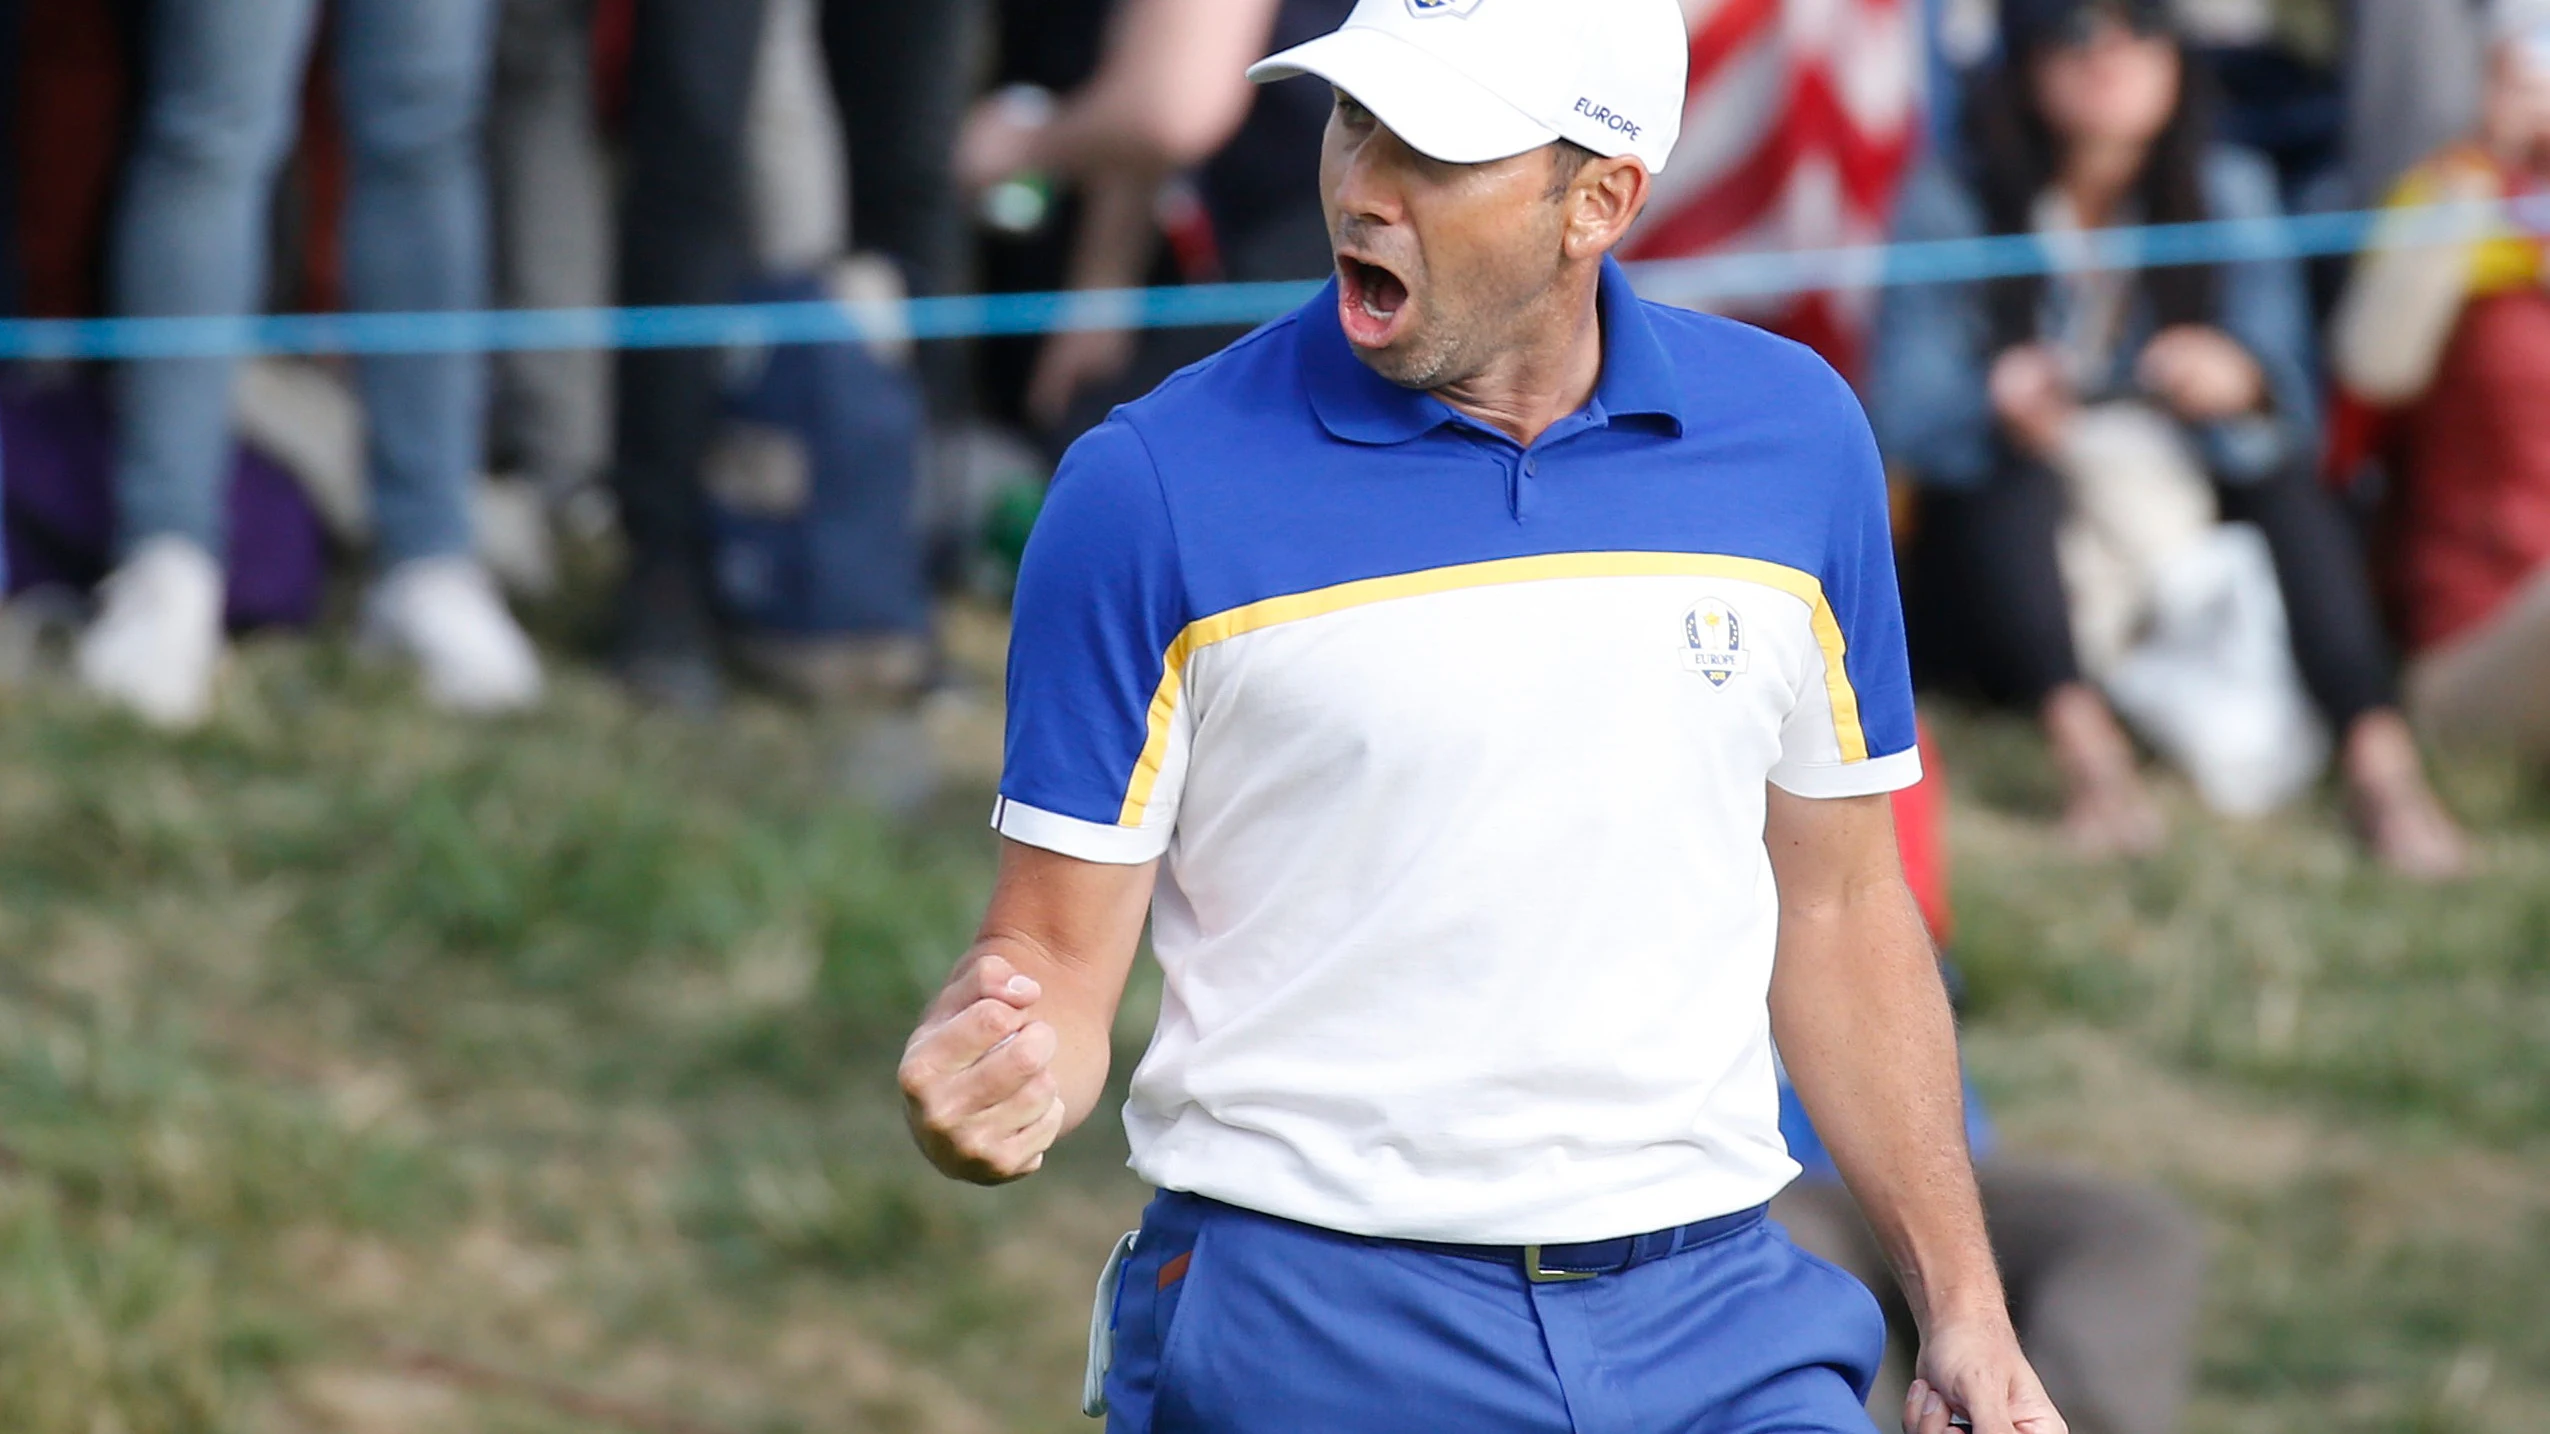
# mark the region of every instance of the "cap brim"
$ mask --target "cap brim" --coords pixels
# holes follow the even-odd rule
[[[1353,97],[1411,148],[1447,163],[1480,163],[1510,157],[1553,142],[1560,134],[1426,51],[1375,28],[1349,26],[1261,60],[1246,72],[1251,82],[1264,83],[1305,74],[1317,76]]]

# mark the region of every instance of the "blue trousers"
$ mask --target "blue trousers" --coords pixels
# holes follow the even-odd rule
[[[116,312],[136,316],[242,314],[256,309],[266,278],[268,199],[295,132],[300,78],[319,19],[319,0],[161,0],[151,8],[147,84],[110,265]],[[342,0],[333,6],[339,97],[352,161],[344,237],[347,299],[357,310],[473,309],[485,301],[485,216],[479,131],[494,0]],[[485,361],[475,354],[366,356],[356,367],[366,415],[376,532],[384,562],[469,552],[468,486],[480,459]],[[116,478],[123,548],[164,533],[189,538],[219,556],[235,359],[217,357],[136,361],[124,370]]]
[[[1337,1233],[1167,1191],[1153,1200],[1117,1291],[1108,1434],[1865,1434],[1872,1428],[1862,1402],[1882,1352],[1885,1328],[1875,1300],[1856,1279],[1796,1248],[1777,1224],[1756,1218],[1698,1246],[1613,1274],[1567,1283],[1530,1283],[1519,1267]]]

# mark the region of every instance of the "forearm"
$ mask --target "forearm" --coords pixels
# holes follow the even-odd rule
[[[1932,949],[1913,899],[1898,877],[1861,883],[1815,911],[1784,913],[1772,1005],[1776,1037],[1791,1081],[1900,1278],[1909,1306],[1924,1328],[1967,1315],[2003,1318],[2002,1289],[1987,1238],[1966,1141],[1954,1026]]]
[[[2466,262],[2455,247],[2425,246],[2374,249],[2361,256],[2331,323],[2332,366],[2342,386],[2363,400],[2386,407],[2408,403],[2421,396],[2431,383],[2463,303]]]
[[[1086,291],[1139,287],[1147,276],[1154,246],[1153,200],[1160,181],[1157,172],[1146,169],[1094,175],[1082,192],[1082,207],[1067,274],[1068,288]]]
[[[1078,859],[1005,840],[999,876],[978,935],[908,1040],[897,1074],[914,1137],[933,1164],[950,1176],[988,1185],[1018,1179],[1039,1169],[1052,1142],[1089,1115],[1105,1083],[1113,1016],[1135,952],[1156,866],[1123,866]]]
[[[1172,170],[1197,162],[1214,152],[1243,121],[1254,95],[1243,73],[1271,35],[1277,0],[1215,0],[1211,5],[1182,0],[1130,0],[1118,13],[1100,70],[1056,115],[1039,139],[1040,168],[1085,177],[1113,168]]]

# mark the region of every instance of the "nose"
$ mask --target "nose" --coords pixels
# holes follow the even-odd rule
[[[1331,197],[1341,223],[1387,225],[1398,223],[1404,216],[1404,185],[1406,146],[1396,135],[1376,123],[1367,133],[1349,142],[1339,157]]]

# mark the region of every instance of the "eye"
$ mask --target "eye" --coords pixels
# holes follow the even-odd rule
[[[1362,129],[1370,126],[1374,120],[1372,114],[1355,99],[1341,90],[1333,92],[1336,114],[1341,123],[1351,129]]]

